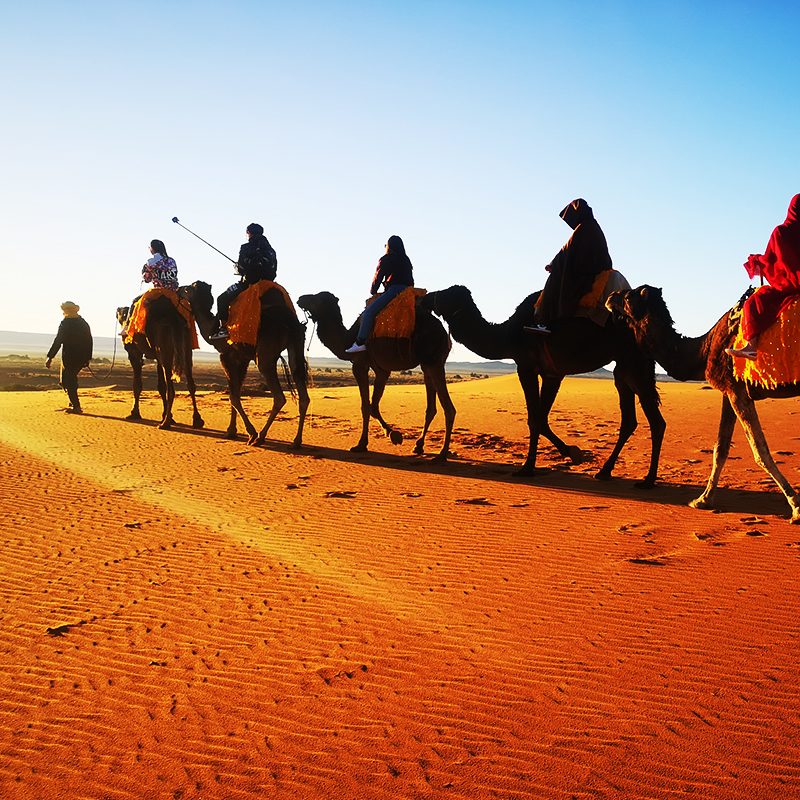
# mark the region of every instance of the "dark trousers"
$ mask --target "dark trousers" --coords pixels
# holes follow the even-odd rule
[[[72,408],[77,411],[81,409],[80,402],[78,396],[78,374],[81,369],[68,369],[62,366],[60,376],[60,382],[64,390],[67,394]]]
[[[223,324],[227,323],[230,305],[245,289],[249,288],[249,285],[241,281],[232,285],[219,295],[217,302],[217,315],[219,319]]]

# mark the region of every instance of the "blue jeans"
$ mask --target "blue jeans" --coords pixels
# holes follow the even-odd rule
[[[380,311],[386,307],[392,300],[408,287],[404,285],[393,285],[377,296],[363,312],[357,338],[357,342],[365,344],[374,326],[375,319]]]

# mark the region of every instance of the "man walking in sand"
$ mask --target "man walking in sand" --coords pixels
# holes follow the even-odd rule
[[[57,334],[48,353],[45,366],[49,369],[53,359],[62,347],[60,382],[70,401],[70,407],[65,409],[66,413],[81,414],[82,410],[78,396],[78,372],[90,363],[92,355],[93,343],[90,326],[78,313],[80,307],[69,300],[60,305],[64,318],[60,324]]]

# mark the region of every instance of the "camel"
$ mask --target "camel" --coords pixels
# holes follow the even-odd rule
[[[196,389],[192,372],[192,342],[189,328],[186,321],[169,298],[162,295],[152,300],[145,299],[148,311],[144,334],[136,332],[132,341],[124,344],[133,372],[134,405],[127,419],[141,420],[139,404],[142,387],[142,369],[144,359],[156,360],[157,365],[158,389],[163,405],[163,413],[159,428],[168,430],[174,423],[172,412],[175,393],[174,378],[178,378],[185,374],[187,384],[193,407],[192,427],[198,429],[204,427],[204,421],[198,411],[196,399]],[[117,308],[117,318],[122,326],[127,321],[130,310],[128,306]]]
[[[445,362],[450,350],[450,339],[442,324],[429,313],[420,311],[418,303],[414,329],[411,338],[371,337],[367,343],[367,350],[352,357],[352,370],[360,391],[362,416],[362,430],[358,443],[350,449],[354,452],[366,451],[368,447],[368,428],[370,416],[376,418],[394,445],[402,443],[402,434],[387,424],[380,413],[379,404],[392,371],[412,369],[421,365],[425,383],[427,400],[424,428],[415,445],[414,454],[423,455],[426,434],[437,412],[436,399],[438,395],[445,417],[445,434],[443,446],[433,460],[446,461],[449,454],[449,447],[456,411],[448,392],[445,375]],[[338,299],[328,291],[312,295],[303,295],[297,302],[317,325],[320,340],[337,358],[348,360],[345,350],[355,339],[358,326],[358,319],[349,330],[344,327]],[[369,371],[371,367],[375,376],[371,403],[369,396]]]
[[[800,524],[800,497],[781,473],[771,456],[755,406],[756,401],[767,397],[780,398],[800,396],[800,385],[792,384],[769,389],[746,383],[733,375],[733,358],[723,351],[732,346],[738,330],[737,307],[725,314],[705,335],[688,339],[677,333],[660,289],[644,285],[634,290],[613,293],[607,300],[607,307],[623,318],[631,328],[642,351],[656,359],[671,377],[681,381],[704,380],[723,394],[719,431],[713,454],[712,469],[705,489],[700,496],[690,502],[690,506],[700,509],[714,509],[715,494],[724,465],[728,457],[736,420],[740,421],[757,464],[765,470],[782,490],[792,510],[791,523]]]
[[[304,354],[305,325],[300,322],[279,288],[272,288],[261,296],[261,317],[256,345],[241,343],[231,344],[225,340],[213,340],[209,338],[217,329],[218,321],[212,313],[213,297],[210,284],[198,281],[180,290],[189,301],[200,331],[204,339],[215,347],[220,355],[220,361],[227,378],[231,411],[230,421],[224,437],[231,439],[237,439],[237,414],[240,416],[249,436],[248,443],[255,446],[264,444],[269,428],[287,401],[277,373],[277,363],[283,351],[288,350],[289,367],[285,374],[292,393],[298,392],[299,420],[298,428],[290,449],[299,449],[302,445],[302,438],[306,414],[309,405],[307,365]],[[271,394],[273,403],[270,413],[262,429],[258,432],[244,410],[241,399],[241,389],[251,360],[255,362]]]
[[[666,425],[659,409],[660,403],[655,381],[655,362],[641,353],[629,331],[615,325],[611,316],[603,328],[586,318],[566,318],[547,323],[552,333],[546,336],[524,331],[523,326],[533,321],[533,309],[539,293],[527,297],[506,322],[494,324],[484,320],[467,287],[453,286],[445,290],[429,293],[419,301],[421,306],[444,318],[454,338],[478,355],[490,359],[512,359],[516,362],[518,375],[526,399],[529,434],[529,446],[526,461],[516,475],[529,476],[535,472],[539,436],[549,439],[563,456],[579,464],[583,458],[583,451],[562,441],[549,427],[548,416],[565,375],[594,371],[615,360],[614,379],[620,402],[621,418],[618,440],[612,453],[595,477],[600,480],[608,480],[624,445],[637,427],[635,400],[637,396],[649,423],[652,443],[649,470],[645,478],[634,485],[640,488],[651,488],[656,481],[660,451]]]

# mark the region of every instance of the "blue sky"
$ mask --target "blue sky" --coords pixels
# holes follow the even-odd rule
[[[239,2],[6,2],[1,31],[0,230],[3,288],[0,298],[0,330],[55,332],[63,299],[77,301],[97,336],[114,335],[114,310],[140,292],[140,270],[151,238],[162,238],[178,264],[180,281],[207,280],[217,294],[235,279],[228,262],[169,221],[174,217],[235,258],[248,222],[260,221],[279,256],[278,279],[293,296],[325,289],[338,294],[347,323],[358,315],[388,235],[403,236],[419,286],[434,290],[458,283],[468,285],[487,319],[503,321],[526,295],[544,285],[544,267],[571,234],[557,214],[574,197],[586,197],[605,232],[615,265],[631,283],[661,285],[679,331],[694,336],[708,329],[749,285],[742,263],[750,252],[761,252],[800,186],[800,101],[796,83],[800,9],[796,2]],[[329,355],[315,339],[311,355]],[[454,358],[477,358],[456,347]]]

